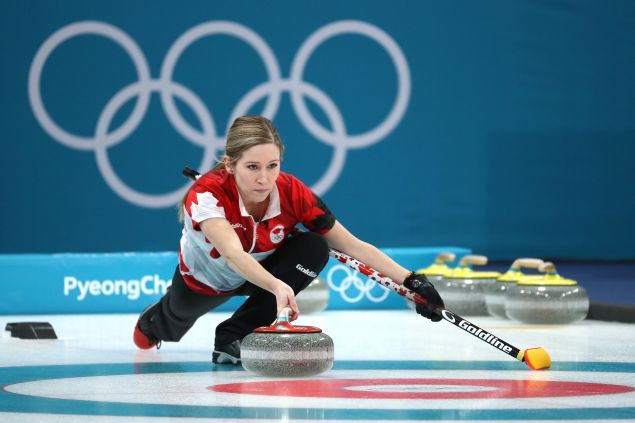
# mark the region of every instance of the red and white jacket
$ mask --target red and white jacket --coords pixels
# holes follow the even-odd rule
[[[237,234],[245,251],[252,255],[257,261],[262,261],[285,243],[287,236],[299,222],[309,230],[323,234],[329,231],[335,223],[335,218],[321,200],[302,182],[290,174],[280,172],[272,193],[267,211],[261,222],[256,222],[246,209],[237,189],[233,175],[223,169],[211,171],[201,176],[193,185],[188,192],[184,206],[185,217],[179,252],[179,267],[185,282],[192,289],[198,292],[213,295],[237,290],[246,280],[232,269],[202,232],[199,224],[208,218],[226,218]]]

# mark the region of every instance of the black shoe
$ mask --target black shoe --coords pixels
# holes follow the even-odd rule
[[[158,350],[162,342],[151,335],[150,327],[151,319],[154,314],[160,305],[160,301],[149,306],[141,313],[134,330],[133,339],[134,343],[141,349],[150,349],[156,346]]]
[[[220,364],[230,364],[241,365],[240,352],[241,340],[236,340],[231,343],[223,345],[215,346],[213,353],[212,358],[213,363]]]

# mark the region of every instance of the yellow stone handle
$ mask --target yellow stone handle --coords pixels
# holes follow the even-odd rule
[[[544,261],[540,259],[532,258],[521,258],[517,259],[513,262],[512,267],[519,268],[526,268],[539,269],[541,268],[539,267],[544,265]]]
[[[539,271],[547,273],[556,273],[556,269],[555,265],[551,262],[545,262],[539,267]]]
[[[437,255],[435,260],[436,264],[442,264],[445,262],[452,262],[454,261],[456,257],[454,253],[448,252],[442,252]]]
[[[489,259],[485,256],[479,255],[467,255],[462,258],[460,262],[460,266],[464,267],[468,265],[480,265],[478,266],[486,265]]]

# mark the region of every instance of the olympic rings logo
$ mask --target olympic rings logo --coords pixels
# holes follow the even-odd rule
[[[343,300],[349,303],[356,303],[360,301],[365,297],[372,302],[377,303],[384,301],[390,293],[388,289],[378,284],[370,279],[363,280],[359,277],[359,273],[343,265],[337,264],[330,268],[326,275],[327,282],[331,289],[339,293]],[[334,277],[334,273],[344,271],[344,277],[340,278]],[[376,295],[374,292],[380,292]]]
[[[171,78],[180,57],[191,44],[203,37],[221,34],[236,37],[251,46],[259,55],[265,66],[268,79],[246,93],[233,109],[226,129],[236,117],[247,114],[256,103],[267,98],[261,114],[272,120],[278,109],[283,93],[289,93],[294,111],[306,130],[319,141],[332,147],[334,151],[328,169],[311,188],[319,195],[323,195],[336,181],[344,166],[347,150],[367,147],[382,140],[398,125],[406,111],[411,91],[410,71],[405,56],[396,42],[380,28],[362,21],[344,20],[325,25],[317,30],[304,41],[293,60],[289,78],[283,79],[279,65],[271,48],[259,35],[246,26],[231,21],[209,21],[193,27],[180,36],[169,49],[162,64],[159,79],[152,79],[146,58],[137,43],[124,31],[107,23],[95,21],[82,21],[70,24],[56,31],[39,48],[34,58],[29,72],[28,89],[30,103],[37,121],[50,136],[65,146],[80,150],[91,150],[95,153],[98,169],[111,189],[127,201],[141,207],[158,208],[171,206],[179,200],[188,188],[187,184],[172,192],[161,194],[149,194],[132,189],[118,176],[111,165],[107,149],[123,141],[135,131],[147,111],[151,93],[159,93],[163,109],[170,123],[188,141],[204,149],[199,169],[210,169],[214,163],[216,151],[224,149],[226,135],[217,134],[217,125],[205,104],[196,93]],[[97,119],[94,135],[90,137],[76,135],[60,127],[51,117],[44,105],[40,87],[43,68],[48,58],[59,45],[74,37],[87,34],[103,36],[115,42],[127,52],[134,65],[138,80],[124,87],[109,100]],[[303,79],[304,70],[310,57],[320,44],[335,36],[351,33],[365,36],[376,42],[386,50],[394,64],[398,76],[397,93],[391,110],[382,122],[366,133],[348,134],[343,117],[336,105],[322,90]],[[322,108],[333,130],[323,127],[310,113],[305,102],[306,96]],[[136,103],[129,117],[118,128],[111,128],[113,118],[124,104],[135,97]],[[192,126],[182,117],[175,104],[175,96],[193,111],[200,124],[200,129]]]

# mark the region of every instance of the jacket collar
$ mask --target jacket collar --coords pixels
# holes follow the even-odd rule
[[[267,210],[265,214],[261,220],[266,220],[277,216],[281,213],[280,202],[280,198],[277,183],[275,183],[272,192],[270,193],[270,197],[269,204]],[[232,181],[234,185],[238,197],[241,216],[246,217],[250,217],[251,215],[246,209],[243,201],[239,191],[232,176]]]

